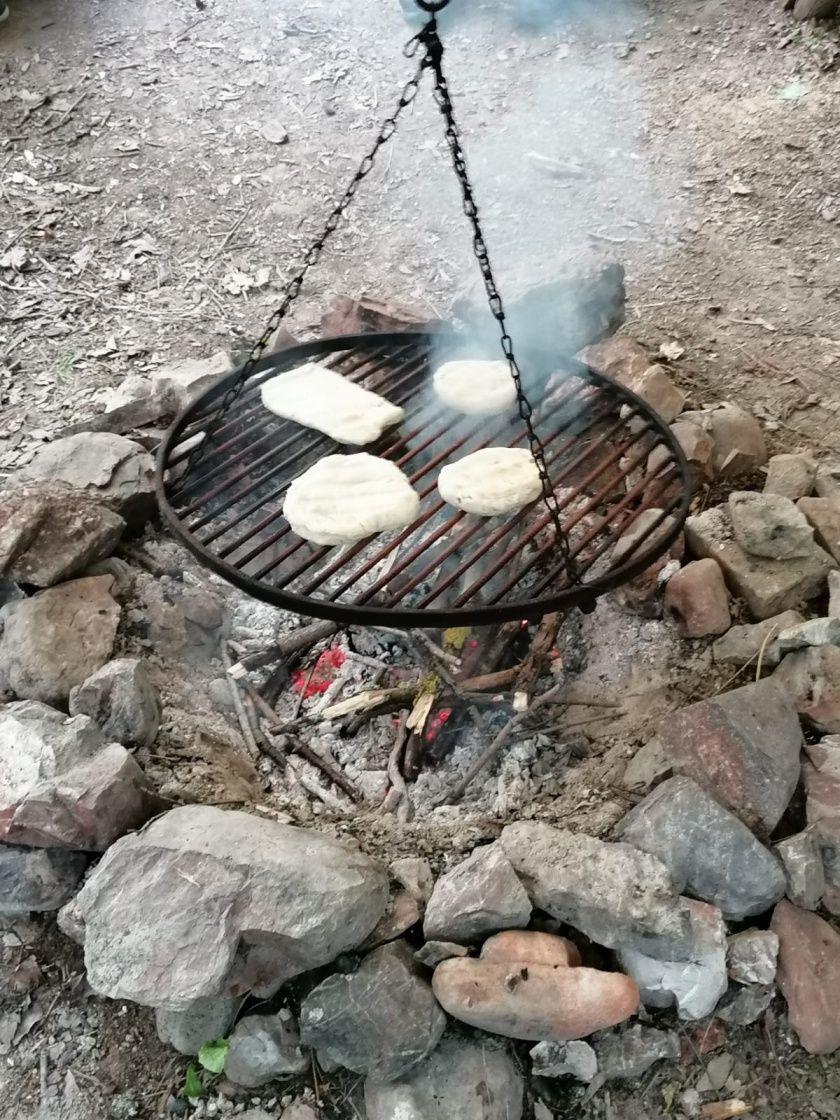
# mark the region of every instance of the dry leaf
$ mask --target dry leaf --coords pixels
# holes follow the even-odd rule
[[[661,345],[659,349],[659,354],[670,361],[675,361],[685,354],[686,348],[676,341],[672,340]]]
[[[730,1120],[735,1117],[746,1115],[752,1112],[752,1107],[742,1100],[732,1099],[726,1101],[709,1103],[702,1106],[700,1112],[702,1120]]]

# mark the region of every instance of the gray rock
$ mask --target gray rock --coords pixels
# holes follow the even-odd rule
[[[622,840],[658,857],[669,871],[676,891],[685,891],[718,907],[727,919],[736,920],[768,910],[785,892],[785,877],[780,863],[735,815],[718,804],[693,781],[684,777],[674,777],[664,782],[626,815],[619,827]]]
[[[446,1027],[446,1017],[436,1001],[429,984],[421,975],[409,947],[404,942],[394,942],[373,951],[353,975],[333,975],[312,990],[301,1003],[301,1040],[330,1061],[380,1082],[391,1082],[404,1077],[435,1049]]]
[[[14,475],[11,482],[48,481],[63,482],[96,498],[123,517],[130,527],[139,527],[154,511],[154,460],[140,445],[122,436],[108,433],[83,433],[57,440],[40,448],[29,464]]]
[[[679,957],[690,942],[689,915],[685,905],[674,892],[669,873],[660,860],[627,844],[610,844],[588,836],[554,828],[546,824],[521,822],[504,828],[500,843],[535,906],[586,934],[592,940],[611,949],[624,945],[646,952],[654,951]]]
[[[595,1042],[595,1052],[600,1072],[605,1080],[631,1080],[639,1078],[659,1060],[677,1061],[680,1056],[679,1038],[674,1031],[664,1031],[638,1024],[601,1035]]]
[[[241,998],[220,996],[199,999],[182,1011],[171,1011],[159,1008],[155,1012],[156,1029],[160,1040],[185,1055],[195,1055],[206,1042],[226,1036],[242,1002]]]
[[[836,562],[840,562],[840,499],[812,498],[806,497],[797,502],[797,507],[813,528],[816,541],[833,557]]]
[[[359,948],[363,952],[399,938],[420,921],[420,904],[406,891],[399,891],[390,899],[386,911],[374,929]]]
[[[629,529],[620,536],[613,550],[613,563],[618,564],[631,557],[638,547],[649,548],[666,536],[673,526],[674,520],[671,516],[663,518],[663,509],[651,508],[640,513]]]
[[[775,494],[761,494],[750,491],[737,491],[730,494],[728,503],[729,513],[736,539],[743,549],[751,555],[773,560],[789,560],[808,556],[812,550],[814,533],[805,516],[791,500]]]
[[[828,613],[831,617],[840,617],[840,571],[834,570],[828,573],[829,602]]]
[[[833,645],[840,646],[840,618],[826,617],[810,619],[783,630],[779,635],[777,642],[781,655],[807,648]]]
[[[59,909],[72,895],[84,871],[88,861],[84,853],[57,849],[29,848],[0,843],[0,914],[27,911],[45,912]]]
[[[304,1102],[299,1100],[293,1102],[286,1107],[281,1115],[280,1120],[320,1120],[320,1112],[316,1113],[315,1108]]]
[[[71,719],[39,702],[25,701],[9,704],[0,711],[0,840],[39,847],[63,847],[91,851],[104,851],[115,839],[140,826],[166,806],[156,795],[137,762],[119,743],[107,743],[90,719],[82,715]]]
[[[91,564],[110,554],[126,527],[121,517],[92,498],[62,483],[38,482],[0,493],[0,575],[20,583],[46,588],[78,574]]]
[[[772,680],[786,692],[801,717],[809,727],[823,734],[840,733],[840,648],[830,645],[808,648],[788,655],[774,672]]]
[[[755,984],[772,985],[776,974],[779,948],[779,937],[770,930],[748,929],[729,937],[727,945],[727,965],[729,978],[744,985]]]
[[[813,492],[817,471],[817,463],[808,453],[790,453],[773,456],[769,459],[764,492],[780,495],[794,501],[808,496]]]
[[[624,948],[618,950],[618,958],[622,969],[634,979],[640,988],[642,1001],[647,1006],[658,1008],[669,1007],[676,1003],[680,1017],[687,1020],[701,1019],[711,1014],[727,986],[726,957],[726,928],[719,910],[703,902],[685,900],[691,912],[692,943],[683,960],[664,960]]]
[[[803,831],[782,841],[774,847],[784,867],[787,885],[786,892],[787,896],[795,905],[808,910],[815,910],[818,906],[825,888],[825,874],[819,841],[812,831]]]
[[[378,1083],[369,1077],[365,1084],[365,1106],[368,1120],[520,1120],[523,1112],[524,1081],[507,1050],[487,1038],[472,1043],[449,1037],[408,1076],[387,1084]]]
[[[269,996],[293,976],[328,963],[366,938],[382,914],[388,897],[386,872],[353,846],[324,835],[236,811],[194,805],[177,808],[154,820],[144,831],[121,839],[109,849],[78,895],[78,911],[85,928],[85,957],[90,985],[100,994],[173,1010],[185,1010],[195,999],[222,994]]]
[[[654,785],[660,780],[670,774],[671,764],[667,749],[660,738],[656,736],[639,749],[627,765],[623,777],[623,785],[629,789],[636,787],[647,789]]]
[[[428,968],[433,968],[442,961],[454,957],[463,957],[468,955],[469,951],[467,947],[450,942],[440,941],[428,941],[413,955],[418,962]]]
[[[752,1024],[762,1016],[772,1002],[775,992],[775,986],[771,984],[765,986],[759,985],[740,986],[736,984],[731,986],[720,1002],[715,1012],[716,1017],[726,1022],[741,1026]]]
[[[179,411],[207,389],[220,377],[233,369],[232,355],[227,351],[221,349],[206,359],[184,359],[152,374],[154,395],[173,411]]]
[[[389,868],[390,873],[395,882],[399,884],[421,905],[426,903],[431,895],[434,884],[434,876],[428,859],[406,857],[393,861]]]
[[[765,619],[795,607],[821,593],[828,573],[835,565],[833,559],[814,542],[808,555],[792,560],[772,560],[747,553],[736,540],[728,513],[724,507],[713,507],[687,519],[685,528],[686,542],[696,556],[713,558],[720,564],[730,588],[744,599],[752,615],[758,619]]]
[[[238,1022],[230,1038],[224,1069],[225,1076],[235,1084],[248,1088],[261,1086],[278,1077],[301,1073],[310,1068],[310,1058],[301,1048],[298,1027],[290,1010],[284,1009],[277,1014],[247,1016]]]
[[[424,937],[429,940],[471,941],[500,930],[526,927],[531,916],[531,903],[511,864],[497,843],[475,849],[469,858],[438,879],[428,904],[424,922]]]
[[[275,1118],[261,1108],[251,1108],[241,1113],[237,1114],[238,1120],[275,1120]]]
[[[816,493],[821,497],[833,499],[840,499],[840,463],[829,461],[818,465],[815,488]]]
[[[110,595],[112,577],[103,576],[78,579],[38,593],[31,598],[10,602],[0,609],[0,689],[5,684],[21,699],[38,700],[62,707],[67,701],[70,691],[103,665],[111,656],[120,616],[120,607]]]
[[[25,599],[26,595],[22,590],[14,581],[4,578],[0,578],[0,607],[12,602]]]
[[[150,746],[156,737],[160,722],[160,707],[157,694],[144,665],[139,659],[124,658],[108,662],[79,686],[71,691],[69,698],[69,709],[72,715],[83,714],[93,719],[107,737],[127,746]]]
[[[800,612],[789,610],[758,623],[734,626],[713,644],[713,656],[716,663],[743,666],[756,661],[763,648],[762,665],[772,668],[778,665],[781,657],[778,640],[782,633],[804,622],[804,617]]]
[[[540,1042],[530,1050],[533,1075],[552,1078],[568,1076],[585,1083],[590,1083],[595,1077],[598,1071],[598,1060],[595,1051],[589,1043],[582,1041],[558,1042]]]
[[[720,477],[731,478],[750,472],[763,465],[767,460],[767,450],[762,430],[757,419],[738,406],[727,402],[715,408],[683,413],[679,420],[696,424],[711,435],[714,443],[714,464],[715,474]]]

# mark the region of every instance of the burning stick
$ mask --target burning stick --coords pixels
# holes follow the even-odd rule
[[[559,611],[547,615],[540,621],[529,652],[519,669],[514,688],[513,711],[523,713],[529,706],[532,693],[540,677],[545,670],[558,633],[561,617]]]

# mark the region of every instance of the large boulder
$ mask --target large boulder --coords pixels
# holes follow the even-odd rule
[[[509,861],[497,843],[475,849],[470,857],[442,876],[436,883],[427,907],[424,923],[424,935],[427,940],[469,941],[495,931],[527,926],[531,913],[531,904]]]
[[[619,826],[622,840],[658,857],[671,873],[676,890],[689,893],[718,907],[727,919],[737,920],[766,911],[784,895],[786,883],[783,868],[775,857],[734,814],[723,808],[690,779],[677,776],[664,782],[627,814]]]
[[[155,471],[153,459],[140,445],[120,435],[108,433],[90,432],[66,437],[42,446],[28,465],[13,475],[12,483],[36,481],[62,482],[97,499],[123,517],[130,527],[140,526],[154,510],[154,493]]]
[[[111,553],[125,529],[125,522],[120,516],[91,497],[63,483],[37,482],[0,492],[0,575],[22,584],[45,588],[70,578]]]
[[[74,902],[71,927],[82,932],[89,983],[99,994],[172,1010],[184,1010],[198,998],[252,993],[267,997],[294,976],[327,963],[363,942],[386,909],[387,877],[383,869],[351,845],[324,835],[232,810],[196,805],[176,808],[156,819],[142,832],[121,839],[110,848]]]
[[[115,839],[140,826],[166,806],[164,802],[156,796],[136,760],[119,743],[108,743],[87,716],[69,718],[35,700],[13,703],[0,710],[0,840],[33,846],[69,848],[90,851],[104,851]]]
[[[54,706],[65,706],[71,690],[106,663],[112,652],[122,609],[110,594],[113,583],[112,576],[98,576],[79,579],[42,591],[30,598],[11,601],[0,609],[0,691],[5,687],[21,699],[38,700]]]
[[[545,824],[520,822],[504,828],[500,843],[535,906],[587,935],[592,940],[607,947],[632,946],[643,952],[657,951],[678,957],[690,939],[689,915],[685,905],[675,894],[670,875],[660,860],[627,844],[613,844]]]
[[[150,746],[156,737],[160,722],[160,706],[157,693],[141,660],[129,658],[121,658],[107,663],[79,686],[70,692],[69,709],[72,715],[86,714],[96,723],[107,737],[128,746]]]
[[[88,860],[84,853],[59,849],[45,849],[22,847],[9,844],[0,844],[0,914],[28,911],[42,912],[56,910],[70,899],[86,867]]]
[[[330,976],[307,995],[301,1005],[300,1030],[303,1043],[315,1048],[322,1062],[347,1068],[379,1082],[389,1082],[402,1078],[435,1049],[445,1029],[446,1019],[406,942],[394,942],[375,950],[367,956],[355,974]]]

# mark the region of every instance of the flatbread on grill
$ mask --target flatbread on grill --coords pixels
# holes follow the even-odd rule
[[[417,515],[420,499],[404,474],[394,463],[365,453],[325,456],[292,482],[285,499],[283,511],[293,531],[310,542],[321,545],[336,545],[356,542],[379,532],[402,529],[411,524]]]
[[[263,405],[275,414],[321,432],[340,443],[362,446],[376,441],[385,430],[401,422],[404,417],[404,410],[375,393],[355,384],[340,374],[316,363],[310,362],[272,378],[263,384],[261,392]]]
[[[438,480],[438,490],[445,501],[463,511],[483,516],[495,516],[518,510],[537,499],[542,491],[540,477],[531,452],[527,449],[490,447],[476,451],[442,468]]]
[[[451,408],[468,415],[492,415],[506,412],[516,401],[516,390],[508,362],[504,360],[453,360],[442,364],[434,373],[433,384],[438,397]]]

